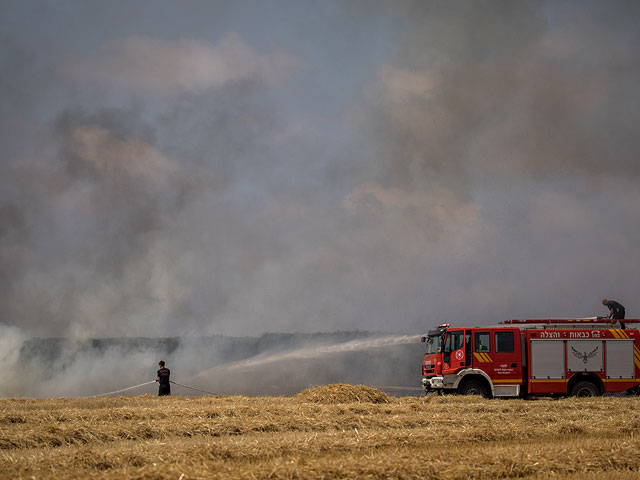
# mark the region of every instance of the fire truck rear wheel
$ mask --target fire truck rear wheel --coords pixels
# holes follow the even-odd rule
[[[598,389],[591,381],[579,381],[572,387],[570,395],[578,397],[594,397],[601,395]]]
[[[458,390],[459,394],[464,395],[479,395],[484,397],[488,396],[486,390],[483,384],[478,381],[474,380],[467,380]]]
[[[626,390],[626,394],[629,395],[631,395],[640,396],[640,390],[638,386],[635,386],[630,389]]]

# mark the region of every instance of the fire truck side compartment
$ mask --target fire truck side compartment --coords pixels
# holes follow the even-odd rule
[[[561,379],[565,378],[564,371],[564,342],[561,340],[543,340],[531,339],[531,356],[530,360],[531,376],[532,379]]]
[[[629,378],[633,379],[635,377],[634,358],[634,339],[626,340],[608,340],[605,342],[606,354],[606,372],[607,378]]]
[[[604,372],[603,353],[603,342],[600,340],[568,340],[566,348],[567,356],[567,372]]]

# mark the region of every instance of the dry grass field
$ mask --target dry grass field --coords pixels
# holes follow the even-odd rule
[[[392,398],[367,387],[336,385],[308,390],[292,397],[157,397],[149,396],[77,399],[0,399],[0,477],[14,479],[73,478],[186,480],[200,478],[294,479],[298,478],[403,479],[531,478],[612,479],[640,478],[640,398],[622,398],[515,400],[487,400],[477,397],[440,396]]]

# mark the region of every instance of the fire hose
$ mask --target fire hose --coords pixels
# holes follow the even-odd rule
[[[151,384],[156,382],[155,380],[143,383],[129,387],[118,390],[91,396],[91,398],[96,397],[100,397],[114,394],[123,392]],[[200,389],[190,386],[184,385],[170,380],[170,383],[186,388],[208,394],[215,395],[215,393]]]
[[[203,390],[185,385],[172,381],[170,381],[170,383],[183,387],[193,390],[208,394],[215,395],[217,395],[215,393]]]
[[[118,390],[101,394],[92,396],[94,397],[98,397],[105,396],[130,390],[146,385],[153,383],[155,383],[155,380],[154,380],[137,385]]]

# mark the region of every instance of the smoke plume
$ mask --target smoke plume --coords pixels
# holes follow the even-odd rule
[[[518,317],[580,317],[604,314],[600,298],[613,298],[627,306],[627,316],[636,316],[639,208],[640,202],[638,148],[640,5],[636,2],[538,2],[476,1],[324,2],[316,6],[291,1],[191,3],[33,2],[0,4],[0,143],[0,326],[7,355],[15,355],[27,339],[59,337],[73,342],[130,337],[258,337],[266,332],[370,331],[416,335],[439,323],[481,325]],[[123,356],[154,367],[158,355],[115,347],[93,364],[89,356],[65,367],[70,386]],[[209,366],[189,364],[184,370],[197,374]]]

